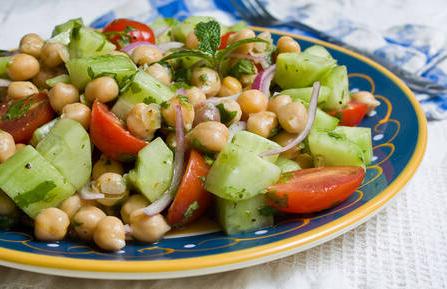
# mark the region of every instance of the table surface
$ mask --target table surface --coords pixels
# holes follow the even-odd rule
[[[447,211],[445,207],[447,200],[447,121],[428,123],[428,145],[426,155],[417,173],[402,192],[381,212],[369,221],[344,235],[324,244],[293,256],[262,265],[237,271],[184,279],[153,281],[106,281],[55,277],[21,271],[0,267],[0,289],[63,288],[183,288],[300,288],[305,289],[328,288],[447,288]],[[30,0],[2,0],[0,7],[0,39],[2,39],[2,48],[10,48],[16,46],[21,36],[26,33],[35,32],[47,37],[54,25],[81,15],[87,23],[117,4],[121,4],[127,0],[97,0],[93,1],[85,0],[52,0],[48,1]]]

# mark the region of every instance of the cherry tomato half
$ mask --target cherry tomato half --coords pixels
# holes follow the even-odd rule
[[[184,225],[193,222],[203,215],[211,203],[211,194],[204,189],[203,179],[208,175],[209,167],[206,163],[203,156],[198,152],[194,150],[191,150],[188,163],[180,185],[175,198],[168,211],[167,219],[169,224],[175,226]]]
[[[305,169],[299,170],[285,174],[282,178],[283,179],[280,183],[270,186],[267,190],[267,198],[270,205],[281,211],[291,213],[311,213],[320,211],[335,206],[348,198],[360,185],[364,179],[365,173],[362,167],[349,166],[339,167],[324,167]]]
[[[143,23],[136,21],[128,19],[120,18],[121,19],[116,19],[111,22],[104,27],[103,32],[111,42],[117,46],[117,50],[129,44],[134,42],[143,41],[153,43],[155,43],[155,38],[153,30],[147,25]]]
[[[92,109],[90,128],[90,134],[92,141],[99,150],[112,159],[117,160],[126,160],[136,155],[141,149],[147,145],[146,142],[131,135],[129,131],[125,130],[117,117],[113,113],[108,110],[107,106],[95,100]]]
[[[228,42],[231,35],[235,34],[235,32],[228,32],[221,36],[221,38],[220,45],[218,49],[223,49],[227,47],[228,46]]]
[[[358,102],[352,101],[348,103],[348,104],[345,108],[339,111],[335,111],[328,113],[339,118],[341,120],[340,121],[339,125],[346,126],[355,126],[359,125],[365,116],[368,111],[368,108],[366,104]]]
[[[52,120],[54,116],[54,112],[45,93],[39,93],[20,100],[4,102],[0,104],[0,129],[10,133],[13,137],[16,143],[27,143],[31,138],[35,130],[46,123]]]

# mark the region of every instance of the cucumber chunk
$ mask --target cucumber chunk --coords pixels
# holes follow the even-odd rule
[[[234,136],[231,143],[244,149],[256,154],[257,155],[263,152],[268,150],[280,148],[280,145],[270,140],[253,133],[246,131],[238,131]],[[274,163],[278,157],[278,155],[272,155],[264,159]]]
[[[288,95],[292,98],[293,101],[297,101],[300,100],[309,103],[311,98],[312,91],[313,87],[304,87],[306,88],[301,88],[289,89],[282,91],[281,94]],[[330,88],[323,86],[320,87],[320,92],[318,98],[318,105],[324,104],[327,100],[331,92]]]
[[[308,138],[308,145],[315,162],[323,166],[365,166],[365,158],[361,148],[353,142],[347,139],[345,135],[334,132],[326,132],[314,130],[310,134]]]
[[[9,78],[7,71],[8,65],[11,59],[11,56],[3,56],[5,57],[0,57],[0,77],[3,78]]]
[[[235,202],[217,197],[216,200],[218,220],[222,228],[226,234],[234,234],[247,232],[273,225],[273,215],[264,215],[260,212],[266,207],[265,199],[265,195],[262,194],[249,199]]]
[[[315,120],[312,127],[313,130],[317,129],[318,130],[323,130],[330,131],[336,128],[339,122],[339,119],[330,115],[326,113],[320,109],[317,109]]]
[[[212,166],[207,177],[205,186],[208,191],[220,197],[228,200],[237,201],[248,199],[264,192],[267,187],[277,182],[281,172],[280,168],[270,162],[259,157],[257,154],[238,146],[230,143],[219,154]]]
[[[43,209],[50,207],[57,207],[61,202],[75,193],[75,188],[62,176],[58,170],[36,151],[33,147],[29,145],[20,150],[4,163],[0,165],[0,187],[16,204],[20,208],[33,219]]]
[[[214,20],[214,18],[209,16],[191,16],[187,18],[181,23],[176,25],[172,28],[172,35],[175,41],[185,42],[188,34],[193,31],[196,25],[201,22],[207,22],[213,20]]]
[[[325,47],[318,45],[313,45],[304,50],[303,52],[309,54],[325,58],[329,59],[333,59],[333,58],[329,52]]]
[[[55,77],[49,79],[44,82],[48,85],[48,86],[52,88],[53,87],[58,83],[70,83],[71,81],[69,75],[66,74],[62,74]]]
[[[333,59],[329,59],[305,53],[282,53],[278,55],[276,63],[275,81],[282,89],[297,88],[309,87],[316,81],[320,79],[332,68],[336,65],[336,61]]]
[[[56,26],[55,27],[52,32],[52,37],[64,32],[71,32],[72,29],[76,27],[80,27],[84,26],[82,18],[74,18],[76,19],[71,19],[64,23],[60,24]]]
[[[373,153],[371,133],[371,129],[364,127],[353,127],[339,126],[333,131],[336,133],[343,134],[349,140],[353,142],[359,146],[362,150],[365,162],[366,165],[370,163],[372,159]]]
[[[173,172],[173,154],[161,138],[157,138],[140,151],[139,152],[135,168],[129,172],[127,178],[132,185],[152,202],[156,201],[167,190],[170,185]]]
[[[30,142],[31,145],[35,146],[48,135],[50,131],[55,125],[59,119],[60,118],[57,118],[43,125],[34,131],[32,138]]]
[[[344,107],[348,103],[350,99],[348,77],[347,70],[346,66],[337,66],[330,71],[327,75],[321,79],[321,84],[330,88],[331,89],[331,93],[327,100],[322,107],[325,111],[334,110],[338,110]]]
[[[86,85],[89,81],[98,77],[106,75],[114,77],[121,88],[135,73],[137,69],[134,63],[129,57],[122,55],[103,55],[94,57],[70,59],[66,64],[72,84],[76,86],[78,89],[83,90]]]
[[[75,27],[71,33],[70,42],[68,46],[70,58],[82,58],[96,56],[108,53],[109,52],[115,50],[115,45],[110,42],[106,39],[104,35],[88,27]]]
[[[301,168],[298,163],[294,161],[281,156],[279,156],[275,163],[281,170],[281,172],[282,174],[288,172],[295,171],[301,169]]]
[[[143,102],[148,104],[151,103],[155,103],[159,104],[172,98],[175,94],[171,89],[140,69],[133,78],[132,82],[126,90],[121,95],[112,109],[113,113],[122,119],[125,119],[127,114],[132,108],[135,105]]]
[[[92,168],[91,158],[92,152],[89,135],[82,125],[75,121],[70,119],[59,119],[45,138],[37,145],[36,150],[55,167],[59,170],[62,175],[78,190],[84,186],[89,181]]]

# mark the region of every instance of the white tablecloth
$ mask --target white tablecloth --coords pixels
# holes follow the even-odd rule
[[[99,288],[115,289],[158,288],[186,289],[193,288],[248,288],[259,289],[268,288],[333,289],[366,288],[370,289],[401,288],[447,288],[447,127],[447,121],[428,123],[428,144],[426,156],[415,176],[403,191],[380,213],[365,224],[338,238],[317,247],[284,259],[250,268],[236,271],[206,276],[183,279],[154,281],[107,281],[64,278],[31,273],[0,267],[0,289],[20,289]],[[111,7],[126,0],[73,0],[69,1],[57,0],[2,0],[0,7],[0,41],[2,49],[14,47],[22,35],[29,32],[36,32],[47,37],[53,26],[71,17],[83,16],[87,23]],[[423,1],[427,4],[435,0]],[[440,20],[434,17],[433,21]]]

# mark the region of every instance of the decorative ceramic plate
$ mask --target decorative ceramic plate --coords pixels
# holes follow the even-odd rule
[[[332,239],[363,223],[386,205],[410,179],[416,170],[424,154],[426,143],[426,122],[423,112],[413,94],[404,83],[382,66],[358,54],[337,46],[317,40],[295,35],[289,35],[299,40],[303,49],[315,43],[325,46],[338,61],[348,67],[350,84],[350,89],[368,90],[376,95],[381,104],[361,125],[372,128],[374,152],[373,162],[367,168],[364,183],[350,198],[335,208],[310,216],[293,216],[278,224],[249,233],[228,236],[218,230],[217,226],[210,221],[205,220],[181,231],[177,231],[158,243],[152,244],[133,242],[129,244],[121,251],[114,253],[105,253],[78,241],[69,240],[49,243],[36,241],[29,231],[0,231],[0,264],[20,269],[50,274],[90,278],[119,279],[157,279],[201,275],[237,269],[278,259],[307,249]],[[285,33],[269,30],[276,39]]]

